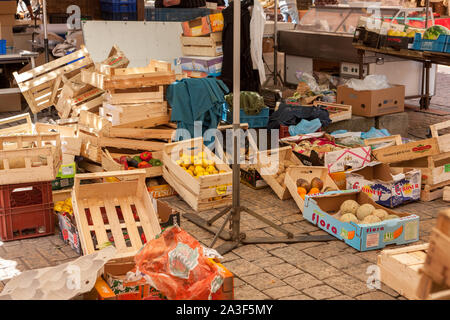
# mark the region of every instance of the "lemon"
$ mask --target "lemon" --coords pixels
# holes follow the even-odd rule
[[[192,165],[187,169],[190,171],[194,172],[195,168],[196,167]]]
[[[415,36],[415,33],[417,32],[414,31],[410,31],[407,35],[407,37],[412,38],[416,37]]]
[[[193,171],[189,170],[187,170],[187,173],[191,175],[191,176],[195,176],[194,175]]]
[[[181,160],[177,160],[176,163],[177,165],[182,166],[183,164],[183,160],[179,159]]]
[[[208,160],[206,159],[202,159],[202,165],[205,169],[206,168],[209,166]]]
[[[72,197],[68,198],[63,202],[67,205],[72,206],[72,198],[70,198]]]
[[[225,173],[227,172],[224,170],[220,170],[219,172],[220,174]]]
[[[205,152],[199,152],[197,155],[197,157],[203,159],[207,159],[207,156]]]
[[[207,166],[206,171],[206,172],[210,173],[214,173],[212,172],[216,171],[214,167],[212,166]]]
[[[393,29],[389,29],[387,33],[387,35],[392,36],[396,35],[394,34],[395,32]]]

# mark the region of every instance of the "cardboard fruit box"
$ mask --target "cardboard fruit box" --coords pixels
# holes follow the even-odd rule
[[[224,24],[224,19],[222,13],[216,13],[218,14],[213,14],[203,17],[198,18],[190,21],[183,22],[181,23],[183,31],[183,35],[189,37],[193,37],[207,35],[214,32],[219,32],[223,30]]]
[[[344,104],[352,106],[352,114],[367,117],[372,117],[394,113],[403,112],[404,108],[405,86],[401,85],[394,85],[389,88],[376,90],[366,90],[358,91],[348,87],[346,85],[338,86],[336,99],[337,103]]]
[[[306,196],[303,213],[303,217],[321,229],[329,233],[354,248],[360,251],[365,251],[379,249],[383,248],[388,245],[394,244],[398,245],[412,243],[419,240],[419,216],[412,214],[398,212],[386,208],[376,203],[365,193],[361,191],[348,190],[344,191],[332,192],[323,195],[315,196]],[[343,222],[339,220],[340,214],[339,212],[341,204],[347,200],[353,200],[357,202],[361,205],[366,203],[371,204],[377,209],[383,209],[390,215],[394,214],[400,217],[396,219],[388,220],[373,224],[359,224]]]
[[[361,169],[357,169],[346,173],[347,189],[352,189],[361,190],[366,193],[377,203],[383,206],[393,208],[402,204],[419,200],[421,191],[421,170],[413,169],[404,173],[393,175],[388,164],[378,163],[372,163]]]
[[[337,186],[333,180],[328,174],[328,170],[323,167],[292,167],[287,170],[285,178],[285,184],[292,197],[296,203],[302,213],[303,212],[305,200],[298,194],[297,189],[297,180],[301,178],[306,180],[310,183],[313,178],[319,178],[323,182],[323,186],[322,190],[329,188],[334,189],[333,191],[339,190]],[[319,195],[324,193],[322,191]]]

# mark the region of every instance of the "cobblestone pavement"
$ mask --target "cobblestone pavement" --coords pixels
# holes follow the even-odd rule
[[[382,299],[405,299],[396,292],[382,284],[381,290],[368,289],[366,282],[368,276],[366,272],[368,266],[375,264],[379,251],[359,252],[339,240],[322,242],[311,242],[292,244],[262,244],[241,246],[224,256],[224,265],[235,274],[235,296],[236,300],[283,299],[359,299],[363,300]],[[74,259],[78,256],[69,246],[64,244],[58,235],[3,243],[0,247],[0,259],[17,261],[17,270],[23,271],[57,265]],[[325,233],[304,219],[293,200],[280,201],[269,188],[255,191],[241,184],[241,194],[242,204],[253,210],[295,234],[319,235]],[[440,208],[449,207],[442,199],[427,203],[419,202],[402,206],[398,210],[420,215],[420,241],[416,244],[427,242]],[[241,222],[241,229],[250,237],[260,237],[281,236],[282,234],[244,213]],[[205,245],[209,246],[213,238],[212,234],[182,218],[181,227]],[[183,212],[192,212],[189,206],[177,196],[165,199],[169,204]],[[220,211],[218,209],[201,213],[202,217],[209,218]],[[0,291],[6,282],[2,281],[0,285]],[[219,227],[222,219],[214,224]],[[217,245],[224,242],[219,239]]]

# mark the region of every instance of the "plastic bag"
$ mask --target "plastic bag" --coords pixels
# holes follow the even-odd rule
[[[347,81],[346,86],[353,89],[357,91],[370,90],[377,90],[389,88],[391,87],[388,82],[387,77],[384,75],[367,75],[364,80],[356,79],[351,79]]]
[[[309,89],[309,91],[315,92],[319,92],[320,90],[320,88],[316,80],[313,75],[310,74],[305,72],[300,72],[300,71],[296,73],[296,76],[299,81],[305,83]],[[306,94],[306,92],[302,93],[303,92],[298,92],[301,94]]]
[[[391,135],[386,129],[377,129],[373,127],[371,127],[371,129],[367,132],[365,132],[361,133],[361,138],[364,139],[375,138],[379,138],[388,136],[392,136]]]
[[[289,126],[289,134],[292,136],[296,136],[296,135],[313,133],[320,129],[322,125],[320,119],[317,118],[310,121],[303,119],[297,125],[293,126]]]
[[[174,226],[165,230],[159,237],[147,243],[135,257],[135,261],[138,272],[143,273],[149,284],[162,293],[170,300],[207,300],[211,299],[212,294],[221,288],[224,277],[219,269],[204,255],[202,246],[199,242],[178,226]]]

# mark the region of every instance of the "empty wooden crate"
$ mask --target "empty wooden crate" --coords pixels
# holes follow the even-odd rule
[[[134,256],[143,245],[154,238],[161,230],[157,214],[146,187],[144,170],[136,170],[132,172],[116,172],[81,174],[75,176],[74,187],[72,193],[72,198],[74,213],[84,255],[96,252],[106,245],[113,243],[117,250],[116,258],[120,258]],[[117,182],[104,182],[107,177],[135,177],[135,179]],[[80,184],[84,180],[94,180],[98,182],[98,178],[104,181],[88,184]]]

